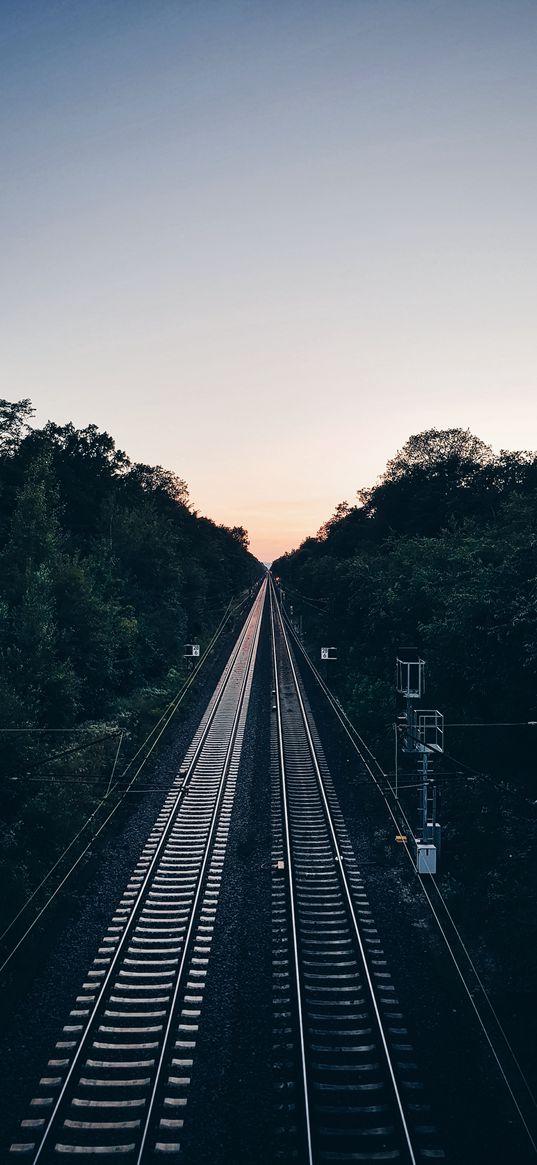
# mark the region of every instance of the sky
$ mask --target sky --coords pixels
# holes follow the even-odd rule
[[[410,435],[428,428],[467,427],[495,448],[537,448],[537,229],[537,5],[534,0],[30,0],[0,0],[0,343],[3,398],[32,398],[39,421],[96,423],[134,460],[163,465],[187,480],[195,509],[219,522],[248,528],[253,552],[267,562],[317,530],[343,499],[353,502],[357,488],[371,484]]]

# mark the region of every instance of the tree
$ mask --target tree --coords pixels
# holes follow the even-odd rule
[[[386,482],[398,480],[416,469],[424,471],[431,476],[440,473],[451,476],[456,476],[459,484],[464,484],[467,479],[472,479],[479,467],[489,464],[494,458],[491,448],[468,430],[458,428],[443,430],[432,428],[410,437],[401,450],[388,462],[381,481]]]
[[[331,518],[321,526],[317,533],[317,539],[326,540],[337,525],[347,518],[351,511],[351,508],[346,500],[338,503],[334,512]]]
[[[128,475],[128,484],[136,484],[149,493],[158,493],[172,501],[185,506],[189,505],[189,493],[187,483],[176,474],[159,466],[152,467],[142,463],[135,463],[131,468]]]
[[[0,559],[0,576],[4,581],[4,591],[16,601],[21,597],[34,571],[42,567],[53,568],[59,552],[61,539],[59,497],[57,484],[52,470],[50,453],[45,449],[40,449],[27,468],[22,484],[16,494],[7,543]]]
[[[183,642],[208,638],[229,602],[262,570],[247,550],[247,534],[240,526],[231,531],[195,514],[189,503],[187,485],[179,475],[160,466],[133,464],[109,435],[92,424],[83,429],[48,422],[42,429],[30,428],[28,421],[33,412],[29,401],[0,402],[0,721],[2,728],[84,730],[68,741],[107,736],[120,723],[129,732],[134,752],[181,684]],[[62,749],[57,733],[6,732],[2,744],[0,881],[4,906],[13,914],[20,906],[26,885],[34,885],[102,796],[103,764],[108,778],[113,755],[95,750]],[[44,770],[45,780],[24,781],[31,770]],[[22,836],[28,856],[26,867],[16,845]]]
[[[27,397],[17,402],[10,402],[0,398],[0,456],[13,456],[30,427],[29,422],[35,411]]]
[[[450,522],[488,511],[491,502],[484,485],[484,474],[488,475],[488,488],[495,473],[496,461],[490,447],[467,430],[457,429],[442,430],[430,429],[411,437],[393,459],[388,462],[385,472],[374,487],[360,490],[358,495],[367,516],[375,518],[376,535],[384,536],[388,530],[408,534],[420,533],[435,535]]]
[[[245,528],[241,526],[233,526],[229,532],[232,538],[245,550],[247,550],[249,545],[249,535]]]

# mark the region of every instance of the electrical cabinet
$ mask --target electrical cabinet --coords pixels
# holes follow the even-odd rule
[[[416,868],[418,873],[423,874],[436,874],[436,867],[437,853],[436,846],[431,843],[424,843],[418,842],[417,847],[417,857]]]

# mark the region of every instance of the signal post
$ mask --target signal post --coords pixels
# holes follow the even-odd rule
[[[422,698],[425,688],[425,664],[416,649],[403,649],[398,652],[396,663],[396,688],[398,695],[404,703],[405,710],[398,715],[396,729],[396,765],[397,759],[398,736],[402,738],[402,754],[415,760],[418,778],[418,825],[416,837],[416,871],[421,874],[436,874],[441,845],[441,827],[436,820],[437,804],[436,786],[433,775],[434,753],[442,754],[444,745],[444,716],[436,709],[419,709],[415,703]]]

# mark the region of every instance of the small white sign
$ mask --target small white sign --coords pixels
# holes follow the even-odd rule
[[[195,657],[199,657],[200,655],[200,645],[198,644],[193,644],[192,647],[192,656]]]
[[[334,647],[321,647],[321,660],[337,660],[337,649]]]
[[[184,656],[187,658],[200,657],[200,644],[185,644]]]

